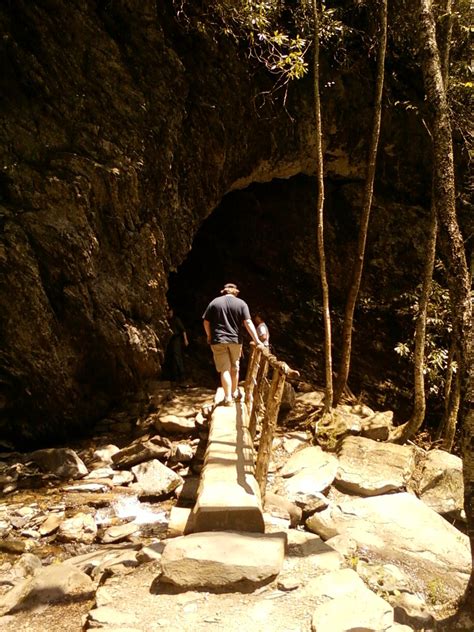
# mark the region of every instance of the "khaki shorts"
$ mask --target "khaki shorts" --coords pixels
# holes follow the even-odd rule
[[[211,345],[216,370],[220,373],[231,370],[232,369],[239,370],[239,360],[241,355],[242,345],[237,343],[221,343],[217,344]]]

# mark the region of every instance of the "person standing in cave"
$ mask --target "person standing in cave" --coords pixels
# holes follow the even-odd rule
[[[256,329],[259,339],[266,348],[270,347],[269,339],[270,341],[270,336],[268,327],[260,313],[256,313],[254,317],[254,321],[255,323]]]
[[[203,315],[203,325],[207,337],[207,341],[211,348],[216,369],[220,376],[221,383],[224,393],[223,405],[232,406],[234,401],[240,399],[240,392],[238,388],[240,361],[243,340],[242,335],[244,326],[256,345],[262,345],[252,321],[247,303],[238,297],[239,290],[235,284],[227,283],[221,291],[221,296],[217,297],[210,302]]]
[[[180,318],[175,315],[173,309],[169,308],[167,313],[168,323],[172,333],[167,350],[170,375],[171,379],[179,383],[183,382],[185,376],[184,359],[184,350],[189,344],[185,328]]]

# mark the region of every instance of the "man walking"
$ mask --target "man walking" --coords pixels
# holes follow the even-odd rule
[[[214,299],[207,307],[203,315],[203,323],[207,338],[207,342],[211,345],[216,370],[220,373],[221,384],[224,391],[224,405],[231,406],[234,399],[238,399],[240,394],[238,388],[240,359],[242,348],[242,331],[244,326],[256,345],[261,345],[257,332],[251,319],[248,306],[243,300],[238,298],[239,291],[236,285],[228,282],[221,291],[221,296]]]

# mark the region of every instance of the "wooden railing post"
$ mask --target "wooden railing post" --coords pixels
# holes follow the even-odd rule
[[[254,399],[254,394],[257,384],[257,378],[262,352],[253,342],[251,345],[252,350],[247,370],[245,385],[245,401],[249,414],[252,412]]]
[[[250,414],[249,431],[253,439],[255,438],[257,426],[258,415],[264,408],[263,398],[267,372],[269,364],[268,357],[262,353],[260,360],[260,364],[256,379],[256,387],[254,390],[253,403]]]
[[[272,443],[275,430],[286,377],[286,373],[279,367],[275,367],[269,392],[266,407],[262,428],[259,447],[256,464],[255,476],[261,492],[262,503],[264,502],[266,485],[268,470],[272,448]]]

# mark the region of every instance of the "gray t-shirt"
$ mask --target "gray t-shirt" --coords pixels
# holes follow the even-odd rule
[[[230,343],[242,343],[242,330],[243,322],[250,319],[250,315],[248,305],[241,299],[231,294],[227,294],[216,298],[208,305],[203,315],[203,319],[210,321],[211,333],[211,344]]]

